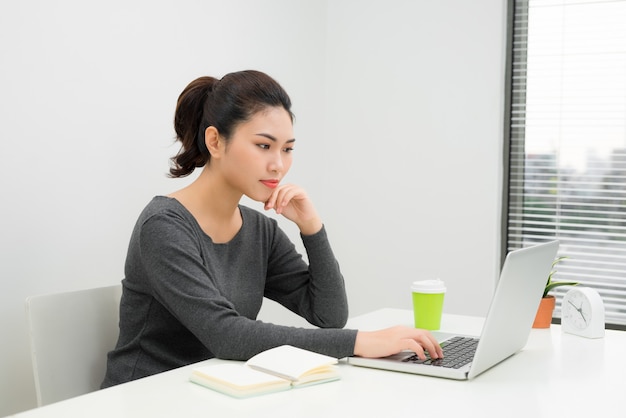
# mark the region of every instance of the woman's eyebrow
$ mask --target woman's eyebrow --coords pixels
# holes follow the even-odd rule
[[[274,142],[278,142],[277,138],[270,134],[266,133],[258,133],[255,135],[264,137]],[[287,140],[286,143],[291,143],[295,142],[295,138],[294,138]]]

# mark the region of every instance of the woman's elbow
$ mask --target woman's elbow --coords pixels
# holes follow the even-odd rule
[[[315,324],[321,328],[342,328],[346,325],[348,318],[348,311],[347,306],[346,308],[335,312],[331,315],[316,315],[316,319]]]

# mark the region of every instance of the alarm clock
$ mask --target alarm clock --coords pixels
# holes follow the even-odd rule
[[[605,311],[603,302],[601,297],[597,291],[588,287],[574,287],[565,294],[562,300],[561,309],[561,325],[562,331],[568,333],[588,338],[600,338],[604,337],[605,327]]]

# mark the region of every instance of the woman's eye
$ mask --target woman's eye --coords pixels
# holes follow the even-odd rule
[[[292,147],[286,147],[288,148],[284,148],[283,151],[287,153],[290,153],[294,151],[294,148]]]
[[[270,149],[270,145],[268,144],[258,144],[258,145],[260,148],[265,150]]]

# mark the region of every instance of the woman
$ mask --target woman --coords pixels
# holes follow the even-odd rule
[[[374,332],[340,329],[346,324],[348,309],[343,278],[330,246],[322,221],[305,191],[300,186],[280,183],[290,169],[295,142],[290,99],[280,85],[266,74],[254,70],[227,74],[221,80],[203,76],[190,83],[179,96],[175,116],[175,129],[181,148],[170,169],[171,177],[186,177],[197,167],[203,167],[201,174],[190,185],[167,196],[157,196],[145,208],[135,226],[128,249],[120,310],[120,336],[115,349],[109,353],[107,371],[102,387],[107,387],[214,357],[243,360],[272,347],[288,344],[340,358],[353,355],[380,357],[408,349],[423,357],[425,348],[434,357],[442,357],[441,349],[430,333],[408,327],[396,327]],[[269,324],[256,320],[264,295],[303,317],[318,328],[306,329]],[[239,204],[243,195],[263,203],[265,210],[273,210],[298,225],[309,260],[307,265],[275,220]]]

